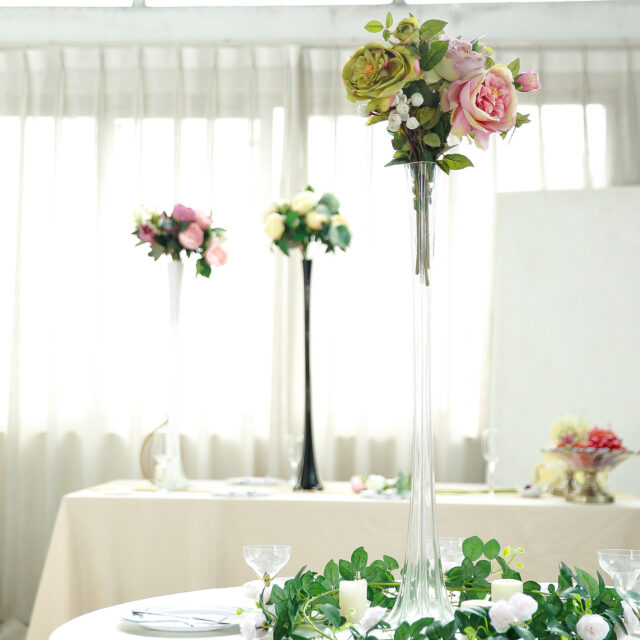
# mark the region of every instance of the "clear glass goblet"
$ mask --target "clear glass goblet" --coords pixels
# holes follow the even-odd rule
[[[487,465],[487,480],[489,491],[489,495],[495,496],[495,473],[496,465],[499,459],[498,439],[499,433],[497,429],[493,428],[489,428],[482,432],[482,445],[483,457]]]
[[[456,566],[460,566],[464,558],[462,547],[463,539],[459,537],[439,537],[439,544],[442,569],[445,574],[447,572],[452,568]]]
[[[245,561],[256,573],[263,582],[265,587],[270,586],[272,580],[277,574],[288,562],[290,558],[291,550],[290,545],[265,544],[263,545],[247,545],[243,546],[243,556]]]
[[[597,551],[600,567],[613,578],[615,589],[621,597],[631,608],[636,617],[640,618],[640,550],[624,549],[605,549]],[[640,636],[640,632],[636,631],[630,635]]]

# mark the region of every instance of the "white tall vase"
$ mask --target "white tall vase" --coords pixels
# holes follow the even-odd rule
[[[160,487],[169,490],[183,490],[189,486],[183,470],[179,428],[180,424],[178,400],[179,368],[179,330],[181,289],[184,266],[180,260],[171,260],[168,266],[169,284],[170,326],[170,339],[171,351],[169,375],[169,394],[168,423],[166,427],[165,454],[164,462],[165,468],[159,483]]]

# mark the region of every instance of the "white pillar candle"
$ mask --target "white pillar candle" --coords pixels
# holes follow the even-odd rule
[[[339,594],[340,614],[351,622],[355,623],[359,622],[370,604],[367,598],[367,581],[363,579],[362,580],[344,581],[339,581]],[[353,615],[349,610],[354,609]]]
[[[491,600],[495,602],[499,600],[509,600],[514,593],[523,593],[523,581],[512,579],[497,579],[491,582]]]

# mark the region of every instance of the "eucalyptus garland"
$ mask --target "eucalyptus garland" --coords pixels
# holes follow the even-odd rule
[[[350,636],[355,640],[391,638],[395,640],[482,640],[489,637],[498,640],[549,640],[554,639],[613,640],[638,622],[614,589],[606,586],[600,573],[596,578],[580,568],[573,570],[561,562],[556,585],[550,584],[545,590],[535,581],[525,581],[519,603],[528,611],[527,615],[504,617],[506,601],[490,607],[469,605],[455,609],[454,619],[447,622],[426,618],[411,623],[405,622],[391,630],[382,615],[394,605],[399,584],[393,573],[399,566],[396,559],[386,555],[369,563],[368,554],[362,546],[353,552],[350,560],[329,561],[321,574],[304,568],[282,586],[275,585],[263,591],[258,600],[259,611],[242,630],[246,638],[256,637],[255,627],[272,630],[274,640],[307,640],[313,636],[335,640],[337,634]],[[517,569],[523,567],[518,558],[523,549],[503,548],[494,538],[485,543],[475,536],[463,541],[463,562],[445,573],[446,586],[452,599],[461,604],[468,600],[485,598],[492,590],[488,577],[522,579]],[[357,625],[340,614],[339,581],[365,579],[370,609]]]

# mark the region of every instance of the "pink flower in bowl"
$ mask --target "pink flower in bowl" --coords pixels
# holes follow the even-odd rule
[[[200,226],[193,221],[186,229],[178,234],[178,239],[180,243],[185,249],[192,250],[198,249],[201,245],[204,239],[204,233]]]
[[[192,222],[196,220],[196,212],[192,209],[181,204],[176,204],[173,210],[172,217],[178,220]]]
[[[350,482],[353,492],[357,494],[361,492],[366,488],[366,484],[365,479],[361,476],[355,475],[351,477]]]
[[[207,263],[211,266],[222,266],[226,263],[228,258],[227,254],[221,246],[217,244],[210,246],[205,253],[205,259]]]
[[[504,65],[495,65],[488,70],[468,80],[457,80],[441,93],[441,108],[444,113],[451,112],[451,134],[458,137],[469,135],[474,138],[477,146],[483,149],[488,149],[490,133],[507,131],[515,125],[518,102],[511,71]]]

